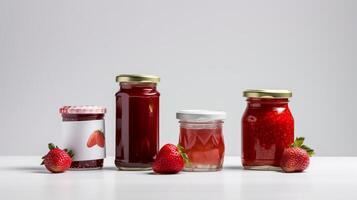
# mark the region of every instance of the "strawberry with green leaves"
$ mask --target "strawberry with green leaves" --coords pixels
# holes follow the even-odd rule
[[[282,155],[281,162],[281,167],[284,172],[301,172],[305,170],[309,165],[310,161],[310,157],[315,154],[314,153],[313,149],[310,148],[303,144],[305,139],[304,137],[297,137],[293,144],[292,143],[290,147],[285,149]]]
[[[65,171],[69,168],[70,168],[72,162],[73,152],[70,150],[65,149],[63,150],[51,143],[49,143],[48,146],[50,150],[46,155],[42,157],[43,161],[42,161],[41,165],[45,165],[45,166],[50,172],[55,173],[61,173]]]
[[[157,155],[153,165],[152,168],[154,172],[162,174],[174,174],[179,172],[184,168],[184,164],[188,162],[188,158],[185,152],[184,151],[183,147],[174,145],[172,144],[165,144],[160,150]]]

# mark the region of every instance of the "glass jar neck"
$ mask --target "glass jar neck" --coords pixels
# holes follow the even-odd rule
[[[247,98],[247,102],[249,107],[253,107],[268,106],[287,106],[289,101],[289,99],[287,98]]]
[[[196,124],[194,123],[198,124],[202,124],[217,123],[224,123],[224,121],[222,120],[209,120],[205,121],[199,120],[189,120],[191,121],[184,120],[180,120],[179,123],[191,123]]]
[[[99,114],[62,114],[63,121],[83,121],[96,120],[100,120],[104,118],[104,114],[97,113]]]
[[[141,90],[145,90],[149,89],[156,90],[157,83],[148,83],[132,82],[121,82],[120,84],[120,88],[123,89],[132,89]]]
[[[218,128],[222,128],[223,122],[224,124],[223,120],[214,120],[212,121],[179,121],[180,126],[181,128],[196,129],[204,129],[209,128],[207,129]]]

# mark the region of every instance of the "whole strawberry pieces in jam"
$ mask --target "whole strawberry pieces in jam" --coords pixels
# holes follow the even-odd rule
[[[172,144],[165,144],[160,150],[157,155],[152,167],[153,171],[157,173],[164,174],[174,174],[180,172],[184,167],[185,162],[189,162],[188,161],[187,155],[183,152],[183,148],[179,146],[178,147]]]
[[[41,164],[42,165],[44,164],[47,169],[48,170],[53,173],[61,173],[65,171],[69,168],[70,168],[72,162],[73,152],[70,150],[65,149],[63,150],[54,145],[55,144],[50,143],[48,146],[50,150],[46,155],[42,157],[43,161]]]
[[[314,151],[310,148],[304,145],[303,146],[304,138],[302,137],[298,137],[290,147],[285,149],[282,156],[281,163],[281,168],[286,172],[301,172],[305,170],[309,165],[310,161],[309,157],[313,155]]]
[[[289,147],[290,144],[294,142],[294,120],[289,108],[287,98],[278,99],[248,98],[247,102],[248,102],[247,108],[242,118],[242,163],[245,168],[267,166],[272,166],[279,167],[280,165],[281,157],[285,148]]]

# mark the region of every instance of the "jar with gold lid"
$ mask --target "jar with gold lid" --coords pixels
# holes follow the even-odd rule
[[[242,163],[245,169],[260,169],[264,170],[275,169],[279,169],[281,157],[284,149],[288,147],[294,141],[294,120],[288,105],[289,100],[292,96],[292,92],[288,90],[270,90],[263,89],[259,90],[245,90],[242,95],[247,98],[247,106],[242,118]]]
[[[146,170],[151,169],[152,164],[159,149],[159,100],[160,94],[157,88],[157,84],[160,80],[159,76],[145,75],[122,74],[116,77],[116,81],[119,82],[120,88],[116,95],[116,138],[115,165],[121,170]]]

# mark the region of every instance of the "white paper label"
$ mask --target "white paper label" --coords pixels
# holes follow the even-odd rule
[[[105,134],[104,120],[92,120],[88,121],[62,121],[62,147],[72,150],[74,154],[73,161],[80,161],[101,159],[105,158],[106,154],[105,149]]]

